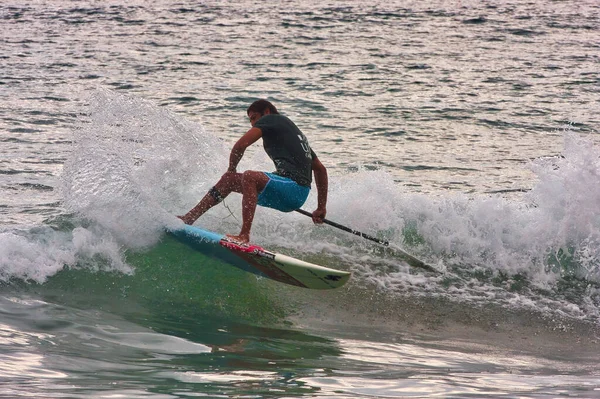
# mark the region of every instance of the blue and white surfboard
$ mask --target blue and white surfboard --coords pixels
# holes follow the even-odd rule
[[[288,256],[269,251],[259,246],[250,244],[242,244],[231,240],[224,235],[201,229],[193,226],[186,225],[181,228],[169,231],[177,240],[207,255],[217,258],[243,270],[290,285],[306,288],[317,289],[334,289],[342,286],[349,280],[351,273],[321,266],[307,262]]]

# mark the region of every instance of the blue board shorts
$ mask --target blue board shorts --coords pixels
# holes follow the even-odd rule
[[[270,179],[265,187],[260,193],[258,197],[258,205],[275,209],[284,212],[290,212],[301,207],[305,202],[310,191],[310,187],[300,185],[291,179],[271,173],[263,172]]]

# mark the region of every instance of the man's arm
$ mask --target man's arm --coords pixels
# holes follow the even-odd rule
[[[244,134],[234,145],[232,149],[230,154],[228,172],[232,172],[235,173],[237,166],[242,158],[247,147],[248,147],[254,143],[260,138],[262,137],[262,133],[261,129],[253,127]]]
[[[313,222],[318,224],[322,223],[326,216],[326,209],[328,190],[328,176],[327,171],[325,167],[319,160],[315,155],[312,162],[312,168],[314,176],[317,189],[318,197],[318,205],[316,210],[312,214]]]

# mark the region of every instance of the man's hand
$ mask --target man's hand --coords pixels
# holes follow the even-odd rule
[[[315,224],[322,224],[325,218],[326,214],[326,209],[324,208],[317,208],[312,214],[312,219]]]

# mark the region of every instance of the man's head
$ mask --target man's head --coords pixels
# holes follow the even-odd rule
[[[252,127],[262,116],[270,114],[279,114],[279,113],[274,105],[268,101],[263,99],[261,99],[254,102],[249,106],[247,110],[247,114],[250,120]]]

